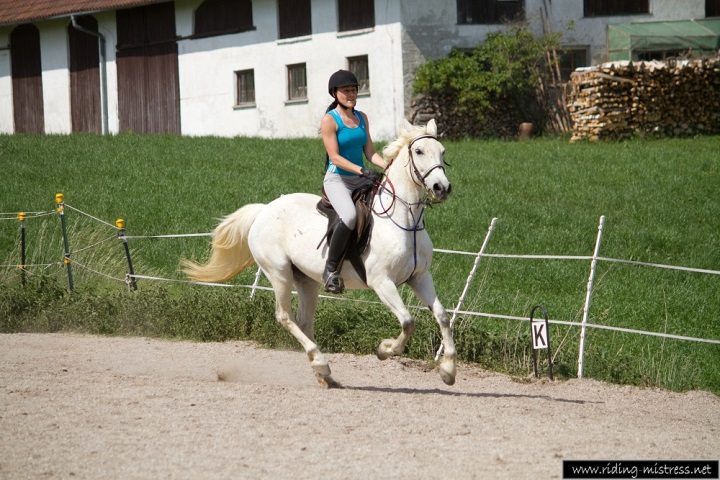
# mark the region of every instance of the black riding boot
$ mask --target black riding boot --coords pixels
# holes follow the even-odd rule
[[[339,272],[342,266],[341,261],[345,253],[352,230],[347,227],[341,220],[335,228],[329,243],[328,256],[322,277],[325,284],[325,290],[330,293],[341,294],[344,290],[344,282]]]

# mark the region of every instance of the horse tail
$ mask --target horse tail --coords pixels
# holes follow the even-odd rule
[[[248,234],[257,216],[265,205],[261,204],[248,204],[222,219],[221,223],[214,229],[211,253],[209,260],[204,264],[199,264],[187,259],[181,259],[182,270],[187,276],[196,281],[207,282],[222,282],[230,279],[252,265],[255,261],[250,250],[248,242]]]

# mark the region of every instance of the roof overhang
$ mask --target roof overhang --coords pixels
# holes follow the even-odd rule
[[[0,0],[0,26],[15,25],[52,19],[69,17],[75,15],[91,14],[104,11],[109,11],[166,2],[169,0],[71,0],[67,1],[55,0]]]

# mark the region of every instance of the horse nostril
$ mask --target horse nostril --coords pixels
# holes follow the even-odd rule
[[[450,184],[448,185],[447,194],[449,195],[451,193],[452,189],[452,185]]]
[[[435,183],[433,186],[433,191],[436,199],[442,201],[446,199],[450,192],[451,187],[449,183],[447,188],[441,184]]]

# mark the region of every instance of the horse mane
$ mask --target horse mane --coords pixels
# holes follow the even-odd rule
[[[386,161],[390,162],[398,156],[402,149],[406,147],[415,137],[425,134],[427,130],[425,126],[420,126],[412,125],[406,121],[404,126],[400,131],[398,138],[387,145],[382,149],[383,156]]]

